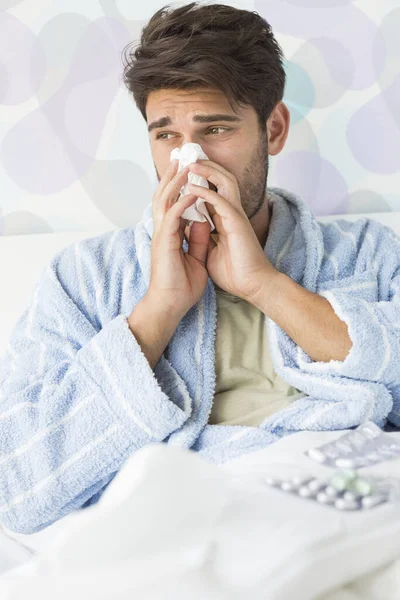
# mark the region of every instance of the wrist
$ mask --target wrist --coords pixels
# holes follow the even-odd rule
[[[173,310],[170,306],[164,302],[159,297],[157,300],[151,296],[145,295],[139,303],[135,307],[128,319],[129,324],[139,322],[146,323],[148,329],[161,329],[167,333],[169,330],[174,331],[183,317],[184,315],[178,314],[177,309]]]
[[[131,331],[147,359],[152,369],[154,369],[179,324],[179,320],[164,309],[160,309],[160,302],[156,305],[149,302],[149,299],[143,298],[135,307],[128,318],[128,325]]]
[[[248,301],[250,303],[266,315],[268,313],[267,308],[277,293],[282,284],[282,281],[285,275],[275,269],[269,269],[262,272],[259,279],[259,284],[256,288],[257,290]]]

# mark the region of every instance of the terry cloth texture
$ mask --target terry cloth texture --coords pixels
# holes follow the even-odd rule
[[[266,418],[259,427],[208,425],[215,387],[216,294],[210,278],[202,298],[183,318],[153,372],[128,326],[127,317],[146,293],[150,276],[150,246],[153,227],[151,204],[146,207],[143,218],[135,227],[115,230],[71,245],[57,254],[43,271],[28,306],[14,328],[0,372],[0,520],[8,529],[27,534],[41,529],[75,509],[95,502],[131,453],[147,444],[161,441],[192,449],[217,463],[275,442],[281,437],[302,430],[332,430],[352,428],[369,419],[382,427],[387,421],[400,426],[400,239],[391,229],[365,217],[353,223],[342,219],[320,225],[304,202],[296,196],[280,188],[268,188],[272,213],[265,253],[272,264],[308,290],[326,297],[339,317],[346,322],[353,345],[344,361],[317,362],[313,360],[281,329],[267,317],[268,338],[275,371],[282,379],[306,394],[286,408]]]

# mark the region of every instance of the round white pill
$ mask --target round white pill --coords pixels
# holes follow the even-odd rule
[[[338,495],[338,493],[336,489],[330,485],[327,485],[325,489],[326,496],[327,495],[331,497],[335,497],[335,499]]]
[[[279,479],[275,477],[267,476],[265,479],[265,483],[272,486],[279,486],[281,482],[280,481]]]
[[[294,485],[298,487],[307,483],[311,480],[310,476],[294,476],[291,480]]]
[[[325,504],[332,504],[335,502],[335,498],[326,494],[327,493],[321,492],[319,492],[316,498],[318,502]]]
[[[335,503],[335,507],[341,510],[356,510],[360,508],[360,507],[359,503],[355,500],[347,500],[344,498],[338,498]]]
[[[314,492],[311,490],[310,490],[308,486],[303,486],[299,489],[298,493],[301,497],[305,498],[309,498],[314,496]]]
[[[295,487],[291,481],[285,481],[281,483],[280,487],[283,491],[287,491],[290,492],[297,488]]]
[[[308,488],[313,492],[317,492],[324,488],[326,484],[324,480],[320,479],[312,479],[308,484]]]
[[[350,491],[348,491],[344,493],[343,498],[346,502],[347,501],[351,502],[356,500],[357,499],[357,495]]]
[[[372,482],[365,479],[360,479],[354,483],[354,488],[357,493],[363,496],[367,496],[371,494],[374,490],[374,486]]]
[[[361,502],[364,508],[372,508],[387,501],[387,500],[386,496],[382,495],[371,495],[373,496],[368,496],[363,498]]]

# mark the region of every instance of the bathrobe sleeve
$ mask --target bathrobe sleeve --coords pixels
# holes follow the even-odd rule
[[[352,346],[346,358],[342,361],[333,360],[326,362],[312,360],[300,347],[296,348],[296,360],[298,368],[305,372],[324,375],[328,374],[351,379],[383,383],[389,388],[393,395],[394,405],[398,404],[400,409],[400,240],[390,228],[374,222],[368,226],[362,242],[358,240],[358,253],[353,260],[359,264],[350,276],[326,282],[321,285],[318,293],[329,301],[338,317],[347,324]]]
[[[27,308],[15,326],[0,371],[0,520],[8,529],[22,533],[33,533],[98,497],[131,453],[149,443],[162,441],[181,426],[189,415],[187,404],[171,401],[169,394],[176,385],[176,373],[168,361],[162,356],[154,372],[129,328],[126,315],[119,314],[112,296],[116,295],[122,279],[121,262],[112,258],[127,249],[117,240],[123,230],[90,241],[79,242],[58,254],[42,273]],[[137,272],[134,255],[129,268]],[[159,384],[158,376],[162,378],[164,390]]]

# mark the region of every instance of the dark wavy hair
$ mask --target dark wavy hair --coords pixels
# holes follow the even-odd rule
[[[170,5],[165,6],[155,13],[142,31],[140,42],[132,42],[123,49],[124,83],[133,96],[136,105],[147,122],[146,105],[150,92],[162,89],[175,89],[214,88],[223,92],[235,113],[237,106],[252,106],[256,112],[261,129],[265,130],[266,122],[275,106],[283,97],[286,78],[283,63],[284,58],[282,50],[275,38],[270,25],[258,13],[219,4],[192,3],[171,10]]]

